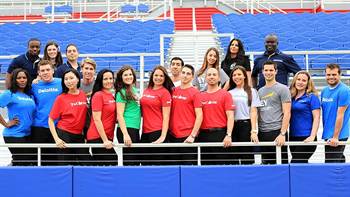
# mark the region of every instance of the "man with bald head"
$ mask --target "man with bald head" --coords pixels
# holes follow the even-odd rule
[[[292,56],[287,55],[278,50],[278,37],[274,34],[270,34],[265,37],[265,51],[263,55],[258,57],[254,60],[254,65],[252,73],[252,85],[258,89],[265,85],[265,79],[262,73],[264,63],[269,60],[275,62],[277,65],[277,69],[278,71],[276,77],[276,81],[285,85],[288,85],[288,79],[290,73],[296,74],[301,69],[295,61]]]
[[[30,81],[31,80],[35,79],[37,76],[37,65],[40,60],[40,56],[39,58],[41,44],[39,39],[35,38],[30,38],[27,44],[27,52],[24,54],[20,55],[13,59],[9,66],[7,70],[5,84],[6,88],[9,88],[12,75],[13,74],[11,74],[14,69],[21,68],[27,70],[31,77]]]

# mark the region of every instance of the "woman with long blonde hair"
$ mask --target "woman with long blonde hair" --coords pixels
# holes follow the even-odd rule
[[[193,84],[196,88],[202,92],[207,90],[207,84],[205,78],[206,73],[209,68],[216,68],[220,73],[220,85],[223,85],[227,80],[228,82],[229,78],[227,74],[221,69],[219,64],[220,60],[220,56],[219,52],[216,48],[212,47],[207,50],[205,55],[204,58],[203,63],[200,69],[196,72],[194,77]]]
[[[298,141],[311,142],[317,140],[317,131],[319,127],[320,117],[320,102],[317,96],[317,91],[311,78],[310,74],[306,71],[299,71],[294,77],[290,86],[290,90],[292,99],[291,115],[290,124],[290,134],[289,141]],[[292,154],[292,163],[308,163],[308,159],[310,158],[316,149],[316,146],[290,146],[290,150]]]

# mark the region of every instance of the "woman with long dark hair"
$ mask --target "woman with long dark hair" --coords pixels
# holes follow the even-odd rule
[[[59,66],[63,64],[63,59],[60,50],[59,45],[54,41],[49,41],[46,45],[44,51],[43,61],[44,60],[49,60],[54,67],[54,70],[56,70]]]
[[[167,133],[169,128],[169,124],[171,104],[171,98],[172,90],[174,87],[173,83],[171,79],[168,75],[166,69],[162,66],[156,66],[151,73],[149,82],[148,87],[143,93],[143,95],[140,101],[142,111],[143,121],[143,132],[141,138],[141,143],[163,143],[166,139]],[[146,155],[147,160],[162,160],[163,156]],[[165,151],[158,148],[147,148],[149,154]],[[162,164],[160,163],[153,163],[153,162],[149,164]]]
[[[249,142],[251,141],[256,143],[258,142],[257,129],[257,108],[260,104],[260,100],[257,91],[250,86],[248,80],[248,76],[246,71],[244,67],[240,66],[235,66],[232,71],[230,75],[230,83],[229,92],[234,100],[236,108],[234,113],[234,125],[232,137],[232,142]],[[241,163],[242,164],[250,164],[254,163],[254,156],[252,147],[235,147],[231,149],[234,151],[235,164]]]
[[[91,102],[92,116],[90,126],[87,133],[87,143],[102,143],[106,148],[92,148],[92,155],[95,162],[104,165],[117,165],[117,155],[113,147],[114,132],[115,128],[116,120],[116,107],[113,88],[114,82],[114,76],[112,71],[108,69],[103,69],[98,72],[93,88],[91,98]]]
[[[119,143],[123,143],[127,146],[131,146],[132,143],[140,143],[140,136],[139,132],[141,119],[141,108],[140,110],[138,91],[135,86],[136,84],[136,75],[134,69],[128,65],[124,65],[118,72],[116,76],[115,87],[116,91],[117,113],[118,124],[117,133],[117,138]],[[126,148],[123,150],[124,156],[124,165],[136,165],[139,163],[134,161],[138,159],[136,155],[138,149],[132,148]]]
[[[0,94],[0,107],[4,108],[6,107],[8,111],[8,121],[5,121],[0,113],[0,122],[5,128],[3,131],[3,135],[5,143],[30,143],[31,127],[33,121],[35,108],[35,103],[32,95],[31,94],[31,82],[29,73],[23,69],[19,68],[14,70],[13,70],[11,74],[12,76],[10,85],[9,90],[6,90]],[[21,165],[30,165],[33,161],[34,158],[32,149],[24,148],[9,148],[12,155],[12,165],[16,166]]]
[[[306,71],[299,71],[294,77],[290,86],[290,90],[292,99],[289,140],[292,141],[297,141],[312,142],[317,140],[317,132],[319,127],[320,117],[320,101],[317,95],[317,91],[311,78],[310,74]],[[291,163],[308,163],[309,159],[316,150],[317,146],[289,146],[292,156]]]
[[[73,69],[69,69],[63,73],[62,80],[62,92],[56,99],[51,110],[48,121],[49,125],[50,131],[55,141],[56,145],[60,148],[58,151],[58,156],[59,162],[63,162],[65,164],[77,164],[77,162],[81,162],[81,164],[88,164],[86,162],[90,160],[90,156],[89,152],[87,148],[66,148],[66,143],[84,143],[83,130],[85,123],[87,111],[87,99],[85,93],[79,89],[80,85],[80,77],[79,72]],[[56,120],[58,121],[56,127],[54,121]]]
[[[219,58],[220,58],[219,52],[216,48],[212,47],[207,50],[207,51],[204,57],[202,65],[200,69],[196,72],[194,77],[193,84],[198,90],[202,92],[207,90],[207,84],[205,78],[206,73],[209,68],[215,68],[219,71],[220,77],[220,85],[224,85],[227,80],[229,79],[227,74],[221,69],[220,68],[219,62],[220,62]]]
[[[235,38],[230,41],[230,42],[227,48],[226,54],[224,59],[221,63],[221,67],[225,72],[228,75],[230,75],[234,67],[239,65],[245,68],[248,77],[248,81],[250,84],[251,78],[251,72],[250,61],[249,57],[245,55],[245,51],[244,48],[242,41],[236,38]]]

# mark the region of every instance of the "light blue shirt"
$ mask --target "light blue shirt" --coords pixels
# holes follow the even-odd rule
[[[12,93],[10,90],[5,90],[0,96],[0,107],[7,107],[9,120],[13,120],[16,116],[19,120],[19,124],[13,126],[9,128],[5,128],[3,132],[3,136],[8,137],[22,137],[27,136],[31,134],[31,125],[32,125],[35,108],[35,103],[33,97],[21,92]]]
[[[35,112],[33,126],[38,127],[40,127],[49,128],[48,123],[48,117],[54,102],[56,98],[62,91],[61,83],[61,79],[57,78],[52,78],[54,79],[50,82],[46,82],[40,81],[36,84],[32,84],[32,92],[35,100],[36,106],[36,110]]]
[[[333,137],[337,114],[338,107],[349,106],[350,103],[350,89],[344,84],[340,82],[335,88],[326,87],[321,93],[321,102],[322,110],[323,126],[324,126],[322,139],[329,139]],[[339,135],[339,139],[349,138],[350,124],[349,120],[350,116],[350,111],[349,107],[345,111],[342,128]]]

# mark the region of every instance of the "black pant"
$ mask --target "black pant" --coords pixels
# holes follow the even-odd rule
[[[168,153],[170,152],[170,148],[153,147],[151,148],[143,148],[142,151],[142,159],[141,164],[144,165],[171,165],[170,161],[169,163],[170,157]],[[161,130],[157,130],[159,131],[154,131],[150,133],[143,133],[141,137],[141,143],[151,143],[157,140],[161,135]],[[165,139],[164,143],[166,143],[168,139]]]
[[[128,147],[127,148],[123,148],[123,165],[131,165],[135,166],[140,165],[140,148]],[[127,131],[131,139],[132,143],[140,143],[140,138],[139,129],[131,128],[127,128]],[[117,131],[117,138],[119,143],[123,144],[124,142],[123,134],[120,128],[118,126]]]
[[[196,165],[197,161],[197,148],[193,147],[172,147],[171,150],[172,155],[171,156],[171,163],[174,165]],[[168,137],[169,142],[172,143],[183,143],[187,138],[188,137],[178,138],[174,137],[173,135],[169,134]]]
[[[343,153],[345,148],[345,145],[339,145],[336,147],[332,147],[328,145],[326,145],[325,148],[325,163],[345,163],[345,157]],[[345,139],[339,139],[339,141],[347,141],[348,138],[343,138]]]
[[[201,148],[201,160],[203,165],[213,165],[224,164],[228,164],[234,160],[232,153],[230,155],[230,149],[226,148],[223,148],[223,144],[221,147],[205,147]],[[226,135],[226,128],[212,128],[214,129],[202,130],[201,130],[198,136],[198,142],[223,142],[224,139]]]
[[[92,155],[92,157],[94,161],[94,165],[103,165],[101,166],[108,165],[117,165],[118,163],[118,157],[114,149],[115,148],[110,149],[102,148],[93,148],[91,149]],[[103,144],[103,142],[101,138],[93,140],[89,140],[86,142],[90,143]],[[112,141],[114,140],[109,140]]]
[[[263,164],[276,164],[276,146],[262,146],[260,147],[261,151],[262,159]],[[258,137],[259,135],[259,141],[264,142],[271,142],[275,141],[276,137],[280,134],[280,130],[271,130],[273,131],[263,132],[259,132]],[[288,163],[288,157],[287,146],[283,146],[281,147],[282,155],[282,163]],[[288,141],[288,133],[285,134],[286,141]]]
[[[91,165],[92,161],[91,156],[89,152],[89,148],[66,148],[62,149],[58,149],[58,157],[57,157],[59,161],[58,164],[61,165]],[[59,138],[65,142],[68,143],[85,143],[85,141],[83,135],[73,134],[58,128],[56,128],[57,133]]]
[[[55,144],[55,142],[49,129],[50,128],[40,127],[34,127],[33,125],[32,130],[32,142],[35,143],[50,143]],[[57,149],[55,148],[41,148],[41,155],[42,165],[55,165],[55,161],[57,161]],[[35,150],[36,158],[37,160],[37,150]]]
[[[34,154],[35,149],[31,148],[9,148],[10,153],[11,151],[12,157],[12,165],[15,166],[25,166],[34,165],[35,163],[35,152]],[[6,136],[3,137],[6,144],[15,143],[30,143],[31,139],[30,140],[30,136],[20,137],[5,137]]]
[[[292,156],[291,164],[292,163],[308,163],[308,161],[315,151],[317,147],[316,145],[314,146],[290,146],[289,148],[291,152]],[[304,137],[290,136],[289,139],[289,141],[303,141],[309,136]],[[314,141],[318,141],[316,137]]]
[[[234,128],[232,134],[232,141],[235,142],[250,142],[251,140],[251,124],[250,120],[236,120],[234,124]],[[229,148],[234,154],[234,159],[233,163],[236,164],[253,164],[254,162],[254,154],[253,147],[247,146],[240,146],[242,147],[236,146],[234,146]]]

